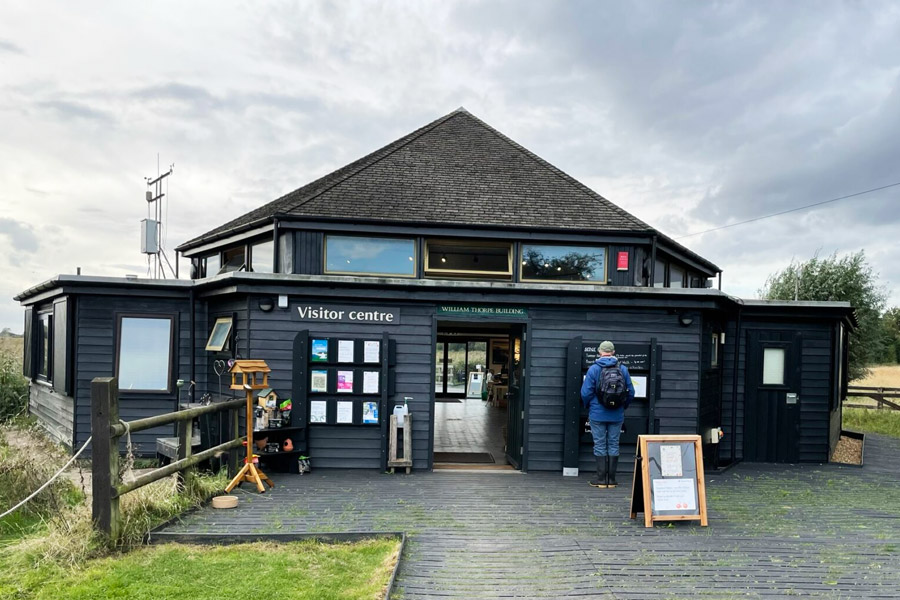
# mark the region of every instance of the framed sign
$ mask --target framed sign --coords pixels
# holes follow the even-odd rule
[[[635,462],[631,502],[631,518],[636,519],[637,513],[644,513],[645,527],[651,527],[656,521],[699,520],[702,526],[708,526],[701,439],[700,435],[639,435],[638,440],[638,450]]]

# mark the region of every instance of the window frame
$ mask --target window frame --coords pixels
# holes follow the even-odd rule
[[[222,255],[221,251],[216,252],[205,255],[200,258],[201,264],[201,277],[199,278],[204,278],[213,277],[217,275],[222,266]],[[215,255],[219,262],[219,267],[216,271],[216,273],[210,274],[208,270],[207,260]]]
[[[721,365],[720,355],[721,357],[721,346],[720,341],[721,337],[721,333],[717,332],[711,332],[712,340],[710,362],[710,368],[718,369]]]
[[[349,235],[341,233],[332,234],[324,233],[322,242],[323,258],[322,273],[328,275],[348,275],[368,277],[393,277],[411,279],[417,278],[419,264],[418,241],[416,237],[394,236],[375,236]],[[328,269],[328,237],[339,238],[352,238],[366,240],[380,240],[403,241],[412,243],[412,274],[404,274],[377,272],[353,271],[340,271]]]
[[[431,274],[446,275],[459,275],[468,276],[479,279],[496,279],[513,280],[513,242],[483,240],[479,238],[455,239],[427,238],[424,241],[425,252],[424,261],[424,273],[426,277]],[[467,270],[429,268],[430,248],[431,243],[439,245],[456,246],[467,246],[478,245],[483,247],[507,249],[507,271],[503,272],[499,271]]]
[[[219,352],[227,352],[226,348],[229,344],[233,330],[234,324],[234,320],[233,316],[225,316],[217,318],[210,332],[205,348],[206,351]],[[215,332],[219,325],[226,322],[228,323],[228,328],[221,345],[213,346],[212,341]]]
[[[759,373],[759,387],[771,390],[789,390],[789,370],[791,369],[790,354],[790,343],[786,342],[767,341],[760,344]],[[777,384],[764,382],[765,368],[765,357],[767,349],[780,349],[783,353],[783,360],[782,383]]]
[[[37,357],[37,361],[34,378],[38,381],[52,385],[54,344],[54,335],[53,335],[54,323],[53,308],[37,311],[36,345]],[[45,351],[42,332],[46,319],[47,346]],[[46,373],[42,372],[44,361],[46,361],[47,368]]]
[[[273,239],[269,238],[263,238],[250,242],[246,245],[245,256],[247,271],[271,274],[275,273],[274,266],[274,259],[276,250],[276,246]],[[253,261],[254,247],[267,243],[272,245],[271,260],[268,265],[269,271],[256,271],[253,265]]]
[[[173,378],[176,358],[176,341],[178,337],[176,329],[178,313],[124,313],[116,313],[114,373],[118,386],[120,382],[119,371],[121,360],[122,321],[126,318],[157,319],[166,319],[170,321],[169,350],[167,377],[167,390],[125,389],[119,387],[119,394],[138,395],[136,394],[174,397],[175,389]]]
[[[609,281],[609,256],[610,258],[609,246],[588,246],[569,244],[556,244],[552,242],[521,242],[519,245],[519,251],[517,259],[517,265],[519,276],[519,281],[531,283],[554,283],[567,284],[590,285],[608,285]],[[602,249],[604,253],[604,260],[603,279],[582,281],[578,280],[554,280],[527,278],[524,275],[523,263],[524,259],[524,248],[527,246],[549,246],[579,248],[589,247],[593,248]]]

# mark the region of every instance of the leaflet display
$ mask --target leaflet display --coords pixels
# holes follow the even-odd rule
[[[387,376],[389,372],[386,353],[386,337],[382,340],[342,337],[317,337],[309,336],[305,378],[308,383],[306,395],[308,423],[312,425],[369,426],[382,424],[380,417],[386,410],[382,406],[387,400],[386,389],[390,384]]]

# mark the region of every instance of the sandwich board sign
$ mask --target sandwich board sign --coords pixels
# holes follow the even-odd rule
[[[708,525],[701,441],[700,435],[640,435],[634,469],[630,516],[635,520],[637,513],[644,513],[645,527],[652,527],[655,521],[699,520],[702,527]]]

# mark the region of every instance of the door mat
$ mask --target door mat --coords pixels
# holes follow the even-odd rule
[[[434,452],[434,462],[439,463],[495,463],[494,459],[491,453],[487,452]]]
[[[435,402],[454,403],[462,403],[463,401],[462,399],[454,398],[435,398]]]

